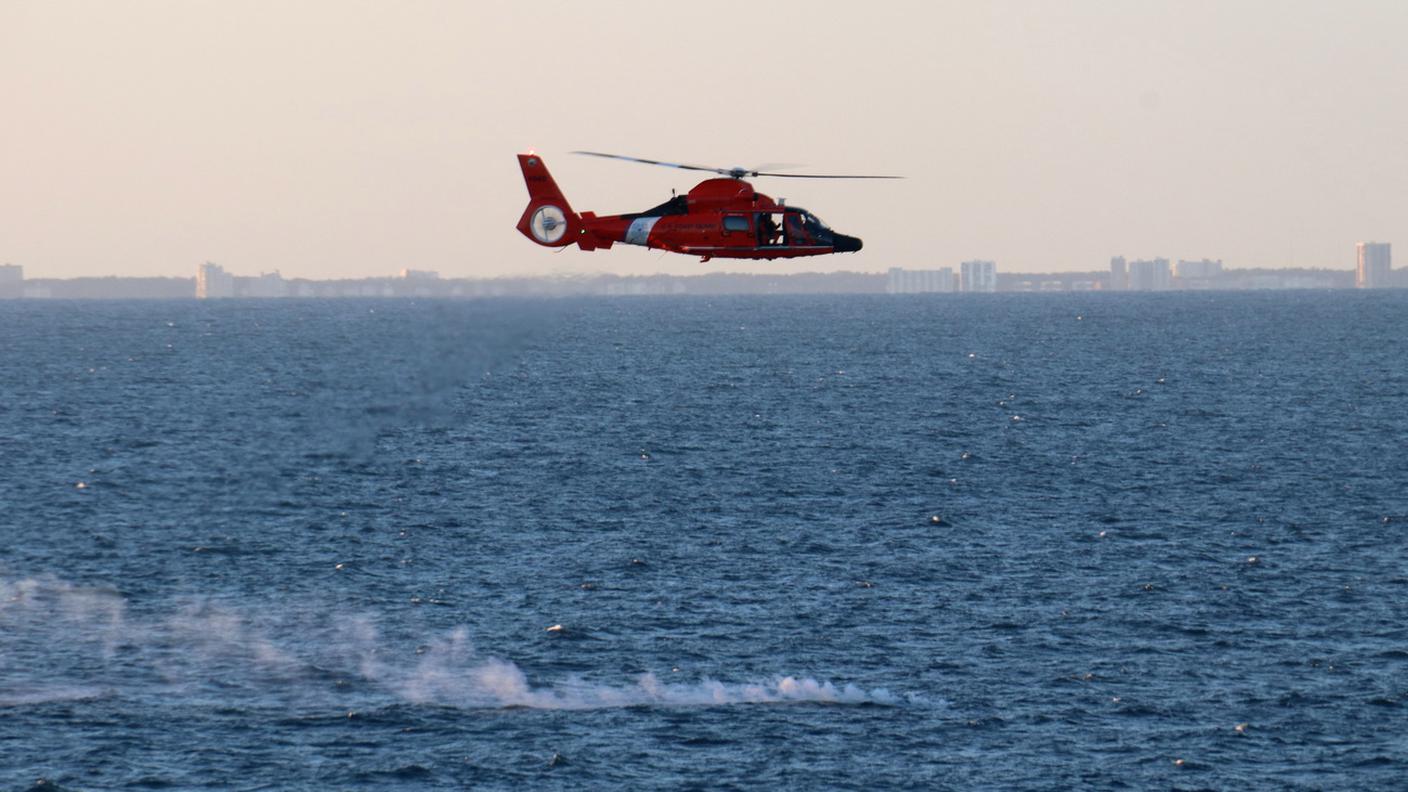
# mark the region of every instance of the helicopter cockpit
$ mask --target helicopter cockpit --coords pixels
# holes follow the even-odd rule
[[[815,232],[828,232],[831,230],[829,226],[823,222],[820,218],[804,209],[797,209],[802,216],[803,225],[807,230]]]
[[[792,207],[787,210],[785,217],[784,230],[787,243],[793,245],[815,243],[827,244],[831,241],[832,235],[831,229],[815,215],[808,211],[799,207]]]
[[[795,246],[825,244],[831,244],[833,233],[829,227],[815,215],[804,209],[793,207],[782,209],[756,212],[755,221],[759,246]]]

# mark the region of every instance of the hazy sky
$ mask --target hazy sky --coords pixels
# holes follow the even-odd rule
[[[1352,266],[1357,240],[1397,241],[1408,252],[1408,2],[881,2],[465,2],[0,0],[0,260],[25,265],[27,278],[96,275],[189,275],[207,258],[241,275],[278,269],[287,277],[377,276],[410,266],[451,277],[600,272],[787,271],[955,266],[964,258],[991,258],[1006,271],[1104,269],[1110,257],[1222,258],[1228,266]],[[862,253],[769,264],[712,262],[628,247],[590,253],[539,248],[513,230],[527,197],[513,154],[532,147],[544,157],[575,209],[611,213],[642,210],[697,181],[684,172],[570,156],[571,149],[589,149],[708,164],[806,163],[810,171],[904,174],[903,182],[757,181],[759,190],[812,210],[838,230],[865,238]]]

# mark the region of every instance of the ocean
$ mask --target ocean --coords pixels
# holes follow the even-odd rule
[[[442,301],[0,301],[0,789],[883,789],[1402,788],[1408,775],[1408,291],[1340,292],[864,296]]]

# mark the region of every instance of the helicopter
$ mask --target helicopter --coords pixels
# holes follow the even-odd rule
[[[619,243],[700,257],[701,262],[716,258],[768,260],[860,251],[862,239],[833,231],[813,213],[755,191],[745,179],[762,176],[787,178],[896,179],[900,176],[793,174],[738,167],[724,168],[667,162],[598,152],[576,151],[571,153],[688,170],[712,172],[721,176],[700,182],[685,195],[679,195],[643,212],[599,216],[592,212],[574,212],[539,155],[532,152],[517,155],[530,199],[516,229],[541,246],[560,248],[575,244],[583,251],[606,250]]]

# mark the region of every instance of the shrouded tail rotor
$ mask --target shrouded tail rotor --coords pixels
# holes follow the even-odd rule
[[[529,194],[530,200],[517,226],[518,230],[537,244],[550,247],[559,247],[571,244],[577,241],[581,228],[581,218],[574,213],[540,157],[531,153],[517,155]]]
[[[558,242],[566,233],[568,222],[565,212],[559,207],[552,205],[542,205],[534,211],[530,220],[529,227],[531,235],[535,241],[547,245],[552,245]]]

